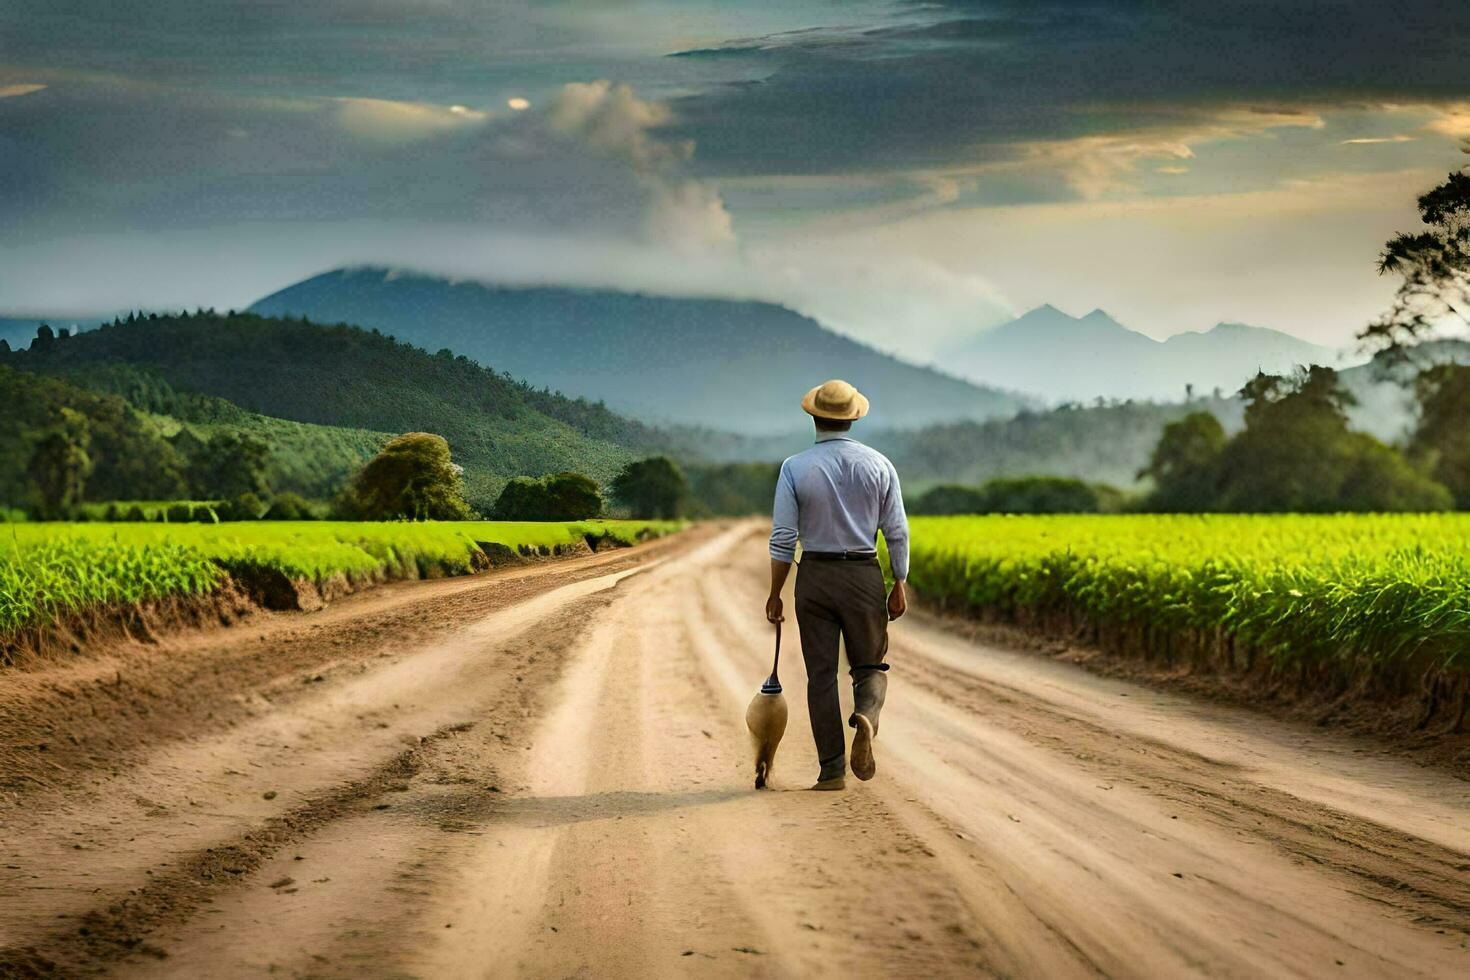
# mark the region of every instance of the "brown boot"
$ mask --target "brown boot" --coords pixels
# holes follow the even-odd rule
[[[873,752],[874,731],[871,721],[863,714],[853,713],[852,724],[856,731],[851,747],[850,764],[851,771],[860,780],[871,780],[876,773],[876,764]]]
[[[813,791],[840,791],[845,790],[845,776],[839,776],[828,779],[819,779],[810,789]]]

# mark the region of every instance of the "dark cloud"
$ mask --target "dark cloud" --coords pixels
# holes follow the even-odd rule
[[[868,29],[839,28],[733,41],[728,47],[685,52],[686,59],[744,63],[751,83],[716,87],[675,100],[676,133],[698,141],[702,166],[718,174],[824,173],[940,166],[1005,159],[1019,142],[1073,138],[1112,132],[1198,124],[1223,106],[1333,105],[1364,100],[1449,100],[1470,95],[1470,4],[1425,0],[1388,4],[1358,0],[1306,0],[1302,2],[1151,2],[1144,0],[1040,0],[1024,3],[979,0],[905,5],[904,16]]]
[[[7,176],[0,198],[0,222],[33,232],[129,229],[137,232],[252,222],[302,223],[360,220],[416,222],[477,222],[503,229],[579,230],[610,235],[704,234],[684,222],[687,211],[697,214],[693,222],[727,220],[706,188],[682,176],[688,148],[649,135],[667,110],[607,83],[566,86],[542,108],[521,112],[359,99],[275,99],[136,85],[60,84],[21,97],[0,99],[0,168]]]

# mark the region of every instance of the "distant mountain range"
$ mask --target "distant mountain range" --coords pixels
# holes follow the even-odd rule
[[[770,303],[654,296],[603,290],[550,287],[522,288],[455,281],[373,267],[338,270],[309,279],[260,300],[251,309],[266,316],[305,316],[317,322],[345,322],[376,329],[427,350],[447,349],[539,386],[606,403],[611,409],[652,423],[702,426],[744,434],[776,434],[806,428],[798,401],[808,388],[834,376],[847,379],[872,398],[872,425],[907,428],[938,422],[1008,417],[1035,401],[1013,393],[971,383],[933,369],[906,363],[825,328],[812,319]]]
[[[1278,374],[1306,364],[1341,365],[1339,352],[1266,328],[1223,322],[1207,332],[1180,333],[1161,342],[1125,327],[1100,309],[1076,318],[1047,304],[941,351],[936,363],[972,381],[1024,391],[1055,401],[1087,401],[1098,397],[1181,401],[1188,383],[1200,395],[1219,389],[1228,396],[1259,370]]]

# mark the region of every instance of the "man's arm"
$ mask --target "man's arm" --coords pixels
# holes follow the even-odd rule
[[[888,613],[890,620],[896,620],[906,613],[906,595],[905,584],[909,570],[909,532],[899,479],[895,468],[889,463],[889,484],[881,506],[879,524],[888,551],[894,584],[888,599]]]
[[[784,621],[782,591],[792,566],[791,562],[784,562],[773,558],[771,562],[771,587],[766,606],[766,615],[769,622],[776,623]]]
[[[783,606],[780,594],[789,574],[798,538],[798,506],[794,483],[790,473],[789,461],[782,465],[778,478],[773,507],[773,526],[769,544],[769,551],[771,558],[771,589],[766,605],[766,614],[769,622],[779,622],[784,619],[782,612]]]

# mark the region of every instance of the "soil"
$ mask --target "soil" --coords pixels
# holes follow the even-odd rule
[[[572,976],[1464,976],[1470,973],[1470,782],[1407,760],[1386,745],[1084,670],[1076,664],[960,634],[936,619],[915,615],[894,626],[877,777],[836,794],[804,792],[818,771],[806,717],[798,636],[788,629],[781,671],[792,716],[767,791],[755,791],[744,708],[769,670],[771,631],[762,616],[767,564],[759,524],[708,526],[650,545],[452,579],[385,586],[308,613],[260,613],[229,629],[198,630],[0,677],[0,975],[397,977]]]

